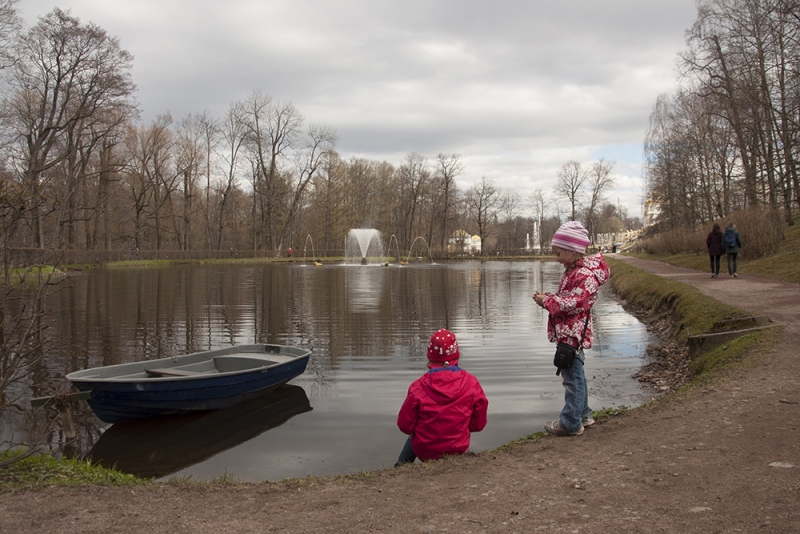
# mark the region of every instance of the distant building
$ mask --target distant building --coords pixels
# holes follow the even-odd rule
[[[449,253],[458,254],[480,254],[481,250],[481,238],[477,235],[471,235],[467,232],[463,230],[456,230],[449,239],[447,248]]]
[[[653,198],[648,198],[645,202],[644,206],[643,221],[643,226],[646,227],[655,224],[657,218],[660,212],[659,206],[651,199]]]
[[[610,233],[601,233],[596,236],[595,246],[602,251],[609,251],[616,252],[624,248],[641,236],[642,230],[629,230]]]
[[[481,252],[482,242],[480,236],[476,235],[472,235],[470,239],[470,243],[469,248],[471,254],[480,254]]]

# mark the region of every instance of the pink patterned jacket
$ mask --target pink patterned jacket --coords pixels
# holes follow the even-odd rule
[[[561,279],[557,294],[547,293],[542,306],[549,311],[548,328],[548,339],[552,342],[566,343],[575,347],[579,347],[586,317],[596,300],[599,287],[608,280],[610,273],[608,264],[604,260],[601,252],[597,254],[579,259],[572,268],[565,271]],[[591,348],[593,341],[593,325],[590,317],[583,342],[583,348]]]

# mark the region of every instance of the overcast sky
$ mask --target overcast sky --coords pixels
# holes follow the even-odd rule
[[[616,186],[607,197],[627,208],[630,216],[640,216],[643,193],[641,149],[651,111],[658,95],[676,88],[676,59],[696,15],[695,0],[280,0],[20,0],[20,9],[28,25],[58,6],[85,22],[93,22],[120,39],[122,47],[134,55],[133,75],[144,122],[168,111],[177,120],[190,113],[206,111],[220,118],[231,103],[258,89],[279,101],[292,101],[310,123],[326,123],[338,131],[337,149],[344,160],[356,156],[400,165],[409,152],[418,152],[432,160],[440,152],[461,154],[465,171],[458,183],[463,190],[485,175],[501,187],[516,190],[525,201],[535,188],[553,189],[560,166],[571,159],[587,164],[602,158],[615,162]]]

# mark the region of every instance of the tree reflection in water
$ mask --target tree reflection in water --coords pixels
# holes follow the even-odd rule
[[[156,269],[105,269],[74,277],[70,286],[52,296],[47,304],[52,316],[49,328],[57,343],[43,360],[40,375],[64,387],[63,376],[72,370],[248,343],[273,343],[311,347],[313,351],[306,373],[291,382],[303,388],[314,410],[175,473],[205,480],[225,474],[244,481],[276,480],[286,477],[341,474],[392,465],[404,438],[394,424],[408,385],[425,371],[425,349],[430,333],[444,326],[457,334],[463,356],[461,364],[480,379],[490,401],[488,430],[473,436],[472,450],[490,449],[538,430],[562,408],[563,388],[552,367],[552,346],[545,337],[547,314],[532,301],[533,291],[556,289],[562,268],[554,262],[462,262],[439,264],[342,265],[270,264],[248,265],[177,265]],[[596,409],[638,404],[651,397],[632,378],[650,338],[643,325],[620,307],[606,286],[595,309],[597,343],[586,355],[591,405]],[[105,426],[89,413],[76,418],[82,434],[73,450],[78,455],[87,453]],[[0,433],[21,432],[20,426],[5,426]],[[56,432],[53,445],[58,446],[62,437]]]

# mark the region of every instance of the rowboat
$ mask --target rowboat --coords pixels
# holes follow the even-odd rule
[[[71,372],[66,377],[79,391],[90,392],[87,402],[99,419],[109,424],[155,416],[225,408],[262,395],[298,376],[305,371],[311,351],[297,347],[278,345],[255,344],[237,346],[153,360],[119,364]]]
[[[288,384],[276,388],[264,395],[227,408],[205,412],[197,412],[128,421],[112,425],[103,433],[85,457],[94,463],[144,478],[160,478],[205,460],[257,437],[263,433],[279,426],[294,417],[312,410],[305,390],[299,386]]]

